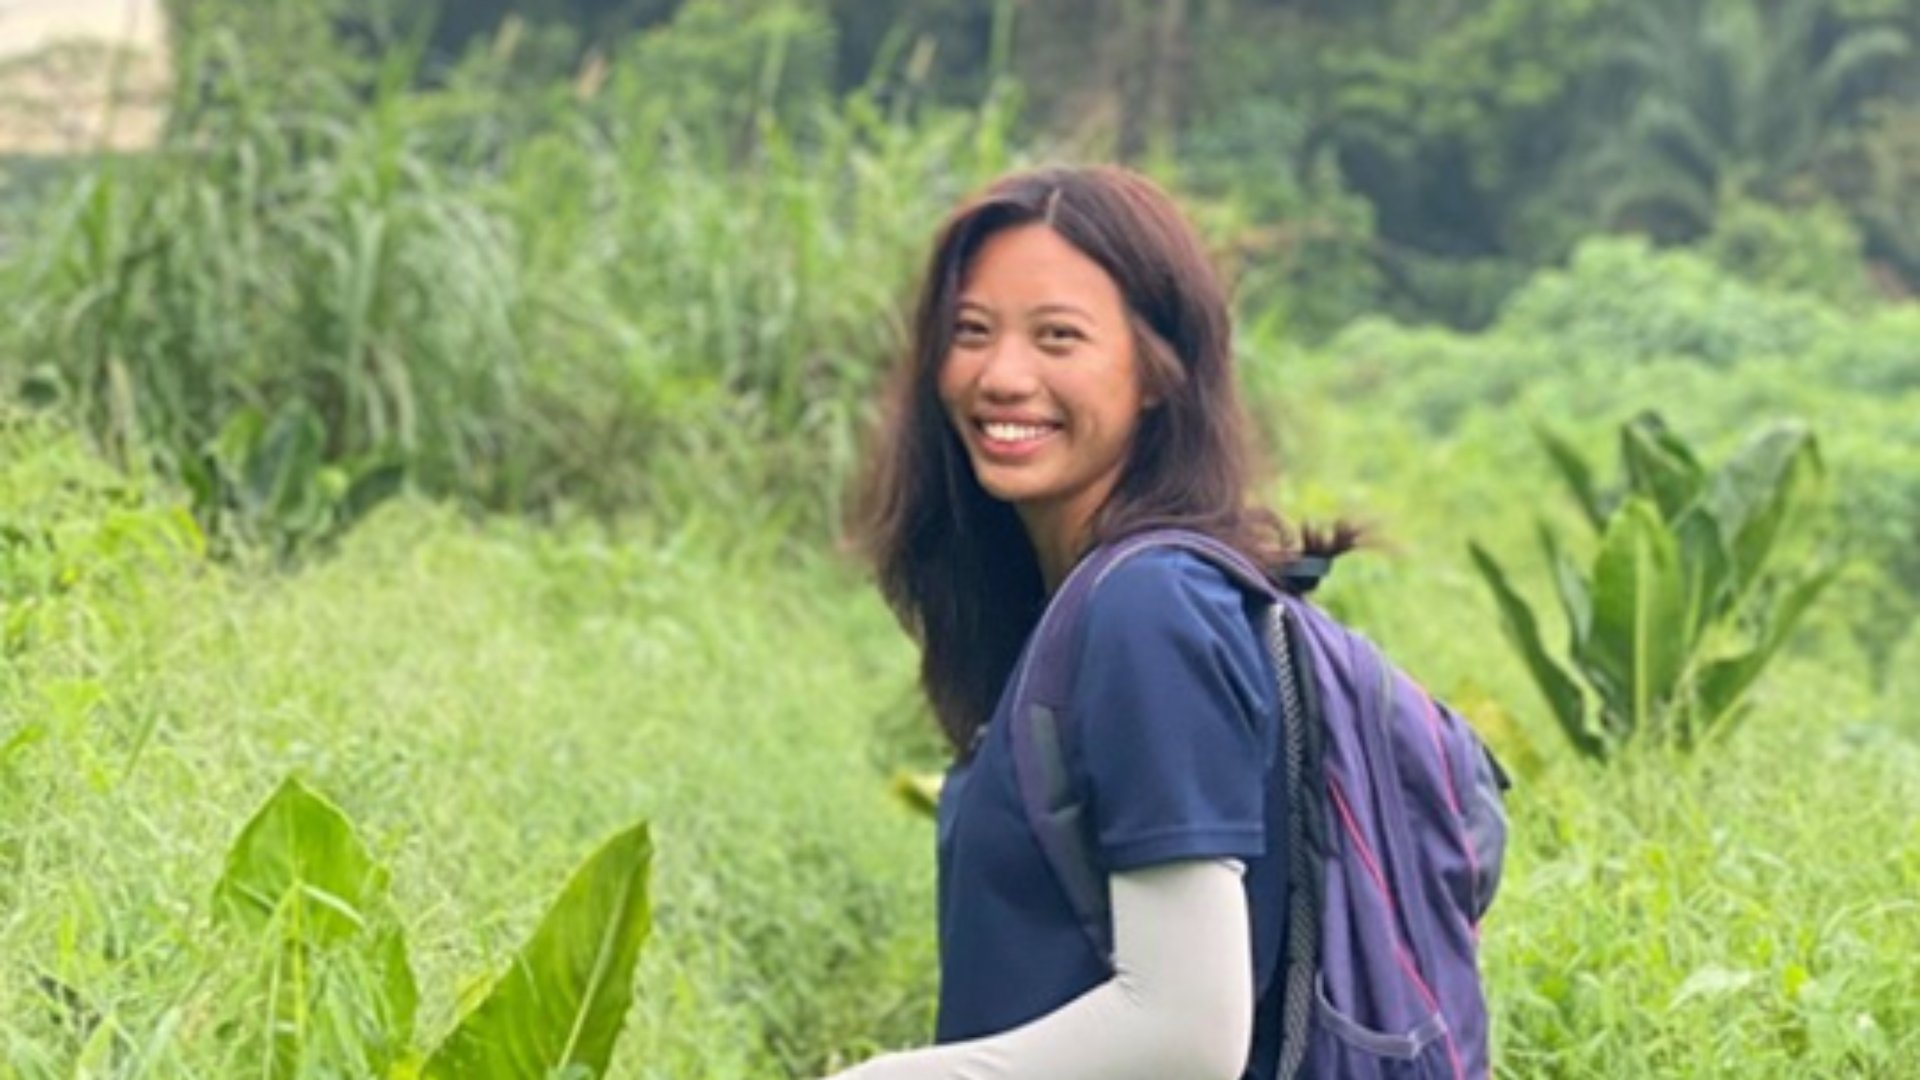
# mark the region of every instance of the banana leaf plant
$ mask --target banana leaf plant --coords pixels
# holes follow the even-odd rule
[[[397,448],[331,461],[327,460],[328,432],[317,410],[297,399],[270,415],[250,406],[236,410],[200,456],[183,463],[183,474],[194,497],[195,512],[208,534],[221,544],[237,539],[264,545],[284,558],[338,538],[380,503],[401,491],[406,479],[405,457]]]
[[[650,829],[643,821],[615,835],[577,869],[510,965],[430,1053],[414,1045],[419,997],[399,913],[388,892],[389,876],[340,807],[294,778],[287,778],[243,829],[231,849],[214,894],[214,910],[223,923],[261,944],[257,984],[240,998],[245,1019],[229,1025],[243,1040],[235,1073],[272,1080],[313,1076],[350,1076],[399,1080],[511,1080],[605,1076],[633,1000],[636,963],[652,926]]]
[[[1638,738],[1690,748],[1731,728],[1744,716],[1750,690],[1839,567],[1825,550],[1801,565],[1779,569],[1771,565],[1785,535],[1808,520],[1824,475],[1816,438],[1801,423],[1776,423],[1757,432],[1719,468],[1712,470],[1652,412],[1626,423],[1620,431],[1621,484],[1603,491],[1589,463],[1562,438],[1542,429],[1539,439],[1598,539],[1591,566],[1583,567],[1544,521],[1538,532],[1570,635],[1561,655],[1548,650],[1535,614],[1498,561],[1479,544],[1469,544],[1472,560],[1495,598],[1505,633],[1541,690],[1556,721],[1578,752],[1605,761]]]

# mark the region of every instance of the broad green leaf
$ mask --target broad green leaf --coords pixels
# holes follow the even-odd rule
[[[1810,91],[1818,101],[1846,101],[1850,89],[1864,84],[1875,75],[1897,70],[1904,64],[1908,64],[1915,45],[1898,26],[1856,25],[1833,45],[1817,69],[1812,72]]]
[[[1531,607],[1513,590],[1498,563],[1475,542],[1469,545],[1472,560],[1494,595],[1503,617],[1502,625],[1508,639],[1527,665],[1561,728],[1578,751],[1591,758],[1605,757],[1607,745],[1586,723],[1584,702],[1579,687],[1565,671],[1544,649]]]
[[[919,814],[931,818],[937,815],[943,777],[937,774],[928,774],[902,769],[895,772],[889,788],[892,795],[910,809]]]
[[[404,932],[395,926],[382,936],[374,951],[379,970],[382,1019],[386,1028],[388,1045],[396,1057],[404,1052],[411,1042],[418,1008],[418,989],[409,958]]]
[[[222,490],[219,467],[211,452],[205,452],[198,456],[185,456],[178,463],[179,479],[185,486],[191,498],[191,504],[196,510],[209,511],[218,503],[222,496]]]
[[[1539,537],[1553,574],[1557,592],[1565,612],[1569,628],[1569,655],[1578,655],[1585,647],[1585,642],[1590,632],[1592,613],[1590,590],[1585,578],[1559,545],[1557,537],[1543,521],[1539,526]]]
[[[372,906],[384,898],[387,874],[370,856],[344,814],[332,803],[289,776],[246,825],[228,853],[225,870],[215,889],[215,907],[225,917],[260,928],[279,915],[308,942],[325,943],[345,938],[361,929]]]
[[[396,457],[377,457],[368,461],[357,464],[352,471],[350,484],[338,507],[337,518],[339,526],[346,527],[356,522],[377,505],[398,493],[403,487],[407,472],[406,464]]]
[[[362,935],[323,949],[293,938],[281,942],[265,981],[263,1040],[260,1046],[266,1051],[253,1075],[289,1080],[317,1075],[375,1076],[388,1074],[415,1054],[410,1043],[418,999],[402,933],[395,927],[375,935]]]
[[[1686,660],[1685,600],[1675,540],[1649,499],[1630,497],[1609,523],[1595,567],[1593,593],[1594,619],[1584,658],[1625,696],[1614,705],[1625,710],[1619,719],[1627,734],[1645,732],[1655,723],[1656,711],[1666,705]]]
[[[1687,637],[1690,643],[1702,640],[1708,625],[1725,614],[1735,598],[1734,584],[1730,576],[1730,560],[1722,531],[1706,502],[1702,501],[1691,506],[1672,523],[1680,560],[1687,614]]]
[[[238,482],[244,476],[247,464],[259,442],[266,421],[258,409],[244,406],[230,415],[209,447],[209,453],[219,468],[230,481]]]
[[[1816,439],[1801,423],[1783,423],[1768,428],[1744,445],[1715,477],[1709,500],[1731,556],[1736,589],[1743,592],[1758,578],[1791,511],[1822,471]]]
[[[264,1037],[260,1072],[269,1080],[297,1077],[305,1073],[316,1054],[315,1044],[324,1036],[313,1021],[324,1004],[316,999],[326,982],[315,980],[315,951],[298,932],[299,918],[289,919],[289,928],[295,930],[273,946],[273,966],[265,981],[265,1012],[260,1030]]]
[[[1663,520],[1674,521],[1700,496],[1705,485],[1705,473],[1686,444],[1668,430],[1657,413],[1641,413],[1621,429],[1621,455],[1630,492],[1651,499],[1657,507]]]
[[[1772,607],[1758,635],[1758,642],[1746,653],[1710,664],[1700,674],[1697,693],[1703,731],[1712,732],[1738,707],[1748,689],[1785,642],[1813,602],[1836,579],[1839,565],[1829,564],[1816,569],[1786,588]]]
[[[342,811],[295,779],[287,778],[243,829],[228,855],[226,870],[215,889],[215,911],[223,918],[255,930],[271,927],[278,932],[268,942],[259,1012],[257,1075],[274,1078],[304,1076],[325,1063],[352,1063],[379,1071],[408,1052],[418,997],[399,928],[367,931],[376,914],[386,921],[386,873],[369,855]]]
[[[1588,522],[1598,532],[1604,528],[1607,516],[1593,479],[1592,468],[1566,440],[1545,427],[1536,427],[1535,434],[1570,490]]]
[[[576,872],[505,975],[430,1056],[422,1075],[433,1080],[522,1080],[580,1067],[603,1075],[631,1000],[634,965],[651,923],[648,883],[652,849],[648,827],[642,823],[612,838]]]
[[[244,490],[249,508],[255,512],[269,512],[276,518],[296,517],[307,512],[324,447],[325,429],[317,415],[302,402],[295,402],[280,410],[266,427],[246,464]]]

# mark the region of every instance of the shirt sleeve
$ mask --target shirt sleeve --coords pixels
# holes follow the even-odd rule
[[[1071,698],[1076,753],[1098,848],[1110,873],[1193,857],[1253,859],[1265,853],[1265,779],[1273,727],[1272,680],[1263,646],[1238,589],[1212,565],[1182,552],[1151,552],[1116,568],[1090,598],[1082,653]]]
[[[1115,875],[1111,882],[1115,932],[1115,973],[1109,980],[1051,1013],[1009,1031],[981,1039],[881,1056],[830,1080],[1167,1080],[1238,1080],[1246,1067],[1252,1041],[1254,994],[1247,958],[1250,945],[1247,901],[1238,866],[1227,860],[1176,863]]]

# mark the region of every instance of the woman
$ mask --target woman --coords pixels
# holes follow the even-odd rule
[[[1048,597],[1089,548],[1151,526],[1175,525],[1212,535],[1268,567],[1299,554],[1272,513],[1248,506],[1251,454],[1233,377],[1227,299],[1195,236],[1166,195],[1140,176],[1115,167],[1047,169],[1007,176],[955,212],[935,241],[886,435],[866,492],[866,538],[885,596],[922,647],[922,684],[957,755],[941,799],[939,837],[941,984],[936,1048],[881,1057],[841,1075],[843,1080],[1268,1078],[1279,1032],[1263,1003],[1281,940],[1285,855],[1268,836],[1269,758],[1279,708],[1253,605],[1211,564],[1181,552],[1157,551],[1126,562],[1094,591],[1071,707],[1086,720],[1075,764],[1089,795],[1089,830],[1110,882],[1112,966],[1089,944],[1021,813],[998,703]],[[1315,546],[1328,555],[1350,542],[1344,533]]]

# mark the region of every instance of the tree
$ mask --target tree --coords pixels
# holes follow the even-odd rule
[[[1833,0],[1667,0],[1633,7],[1627,31],[1610,52],[1611,82],[1630,105],[1585,172],[1602,189],[1602,217],[1613,226],[1637,228],[1666,241],[1690,240],[1710,230],[1720,201],[1731,195],[1779,201],[1837,134],[1858,123],[1868,102],[1882,92],[1913,48],[1906,32],[1886,18],[1845,16]]]

